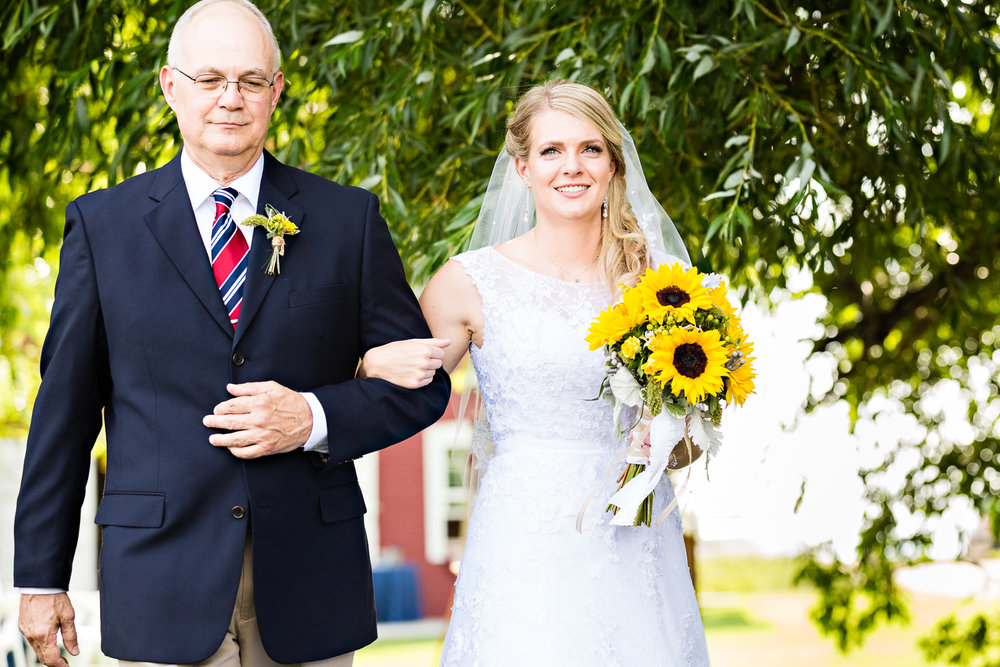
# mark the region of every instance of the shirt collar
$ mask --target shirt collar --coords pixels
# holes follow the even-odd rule
[[[210,176],[194,163],[184,148],[181,155],[181,166],[182,174],[193,209],[197,209],[217,189],[221,186]],[[262,153],[250,169],[227,186],[233,188],[250,202],[252,210],[256,212],[263,171],[264,158]]]

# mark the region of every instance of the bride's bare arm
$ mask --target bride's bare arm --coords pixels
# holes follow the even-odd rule
[[[398,341],[371,349],[365,354],[357,376],[380,378],[406,388],[418,388],[429,383],[435,370],[443,366],[446,372],[452,372],[465,355],[471,340],[481,345],[482,321],[480,297],[472,281],[458,262],[451,260],[442,267],[429,282],[420,298],[420,304],[434,338]]]

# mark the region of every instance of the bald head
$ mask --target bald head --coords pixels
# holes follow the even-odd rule
[[[235,9],[244,11],[257,22],[262,29],[267,43],[267,49],[270,60],[269,69],[272,74],[280,69],[281,63],[281,53],[269,21],[257,7],[247,0],[201,0],[185,11],[174,26],[170,39],[167,56],[167,64],[173,67],[178,67],[182,56],[182,45],[185,41],[188,30],[197,17],[204,12],[216,13],[220,10]]]

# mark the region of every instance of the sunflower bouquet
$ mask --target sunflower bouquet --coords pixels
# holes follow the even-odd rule
[[[711,456],[721,445],[719,426],[724,407],[730,404],[742,405],[754,388],[753,349],[727,296],[727,287],[721,277],[671,262],[649,270],[637,284],[625,290],[617,303],[601,312],[591,325],[586,339],[592,350],[606,348],[609,370],[600,392],[612,401],[619,435],[629,433],[630,446],[625,457],[627,465],[619,480],[619,489],[608,501],[614,525],[652,525],[653,490],[670,463],[674,446],[684,439],[690,451],[695,445]]]

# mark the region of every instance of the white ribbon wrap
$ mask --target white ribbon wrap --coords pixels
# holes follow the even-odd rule
[[[644,470],[622,487],[607,502],[620,508],[609,523],[613,525],[631,526],[634,522],[636,514],[640,505],[655,488],[667,467],[672,448],[684,437],[685,418],[675,417],[665,410],[651,420],[649,438],[650,444],[649,461]]]

